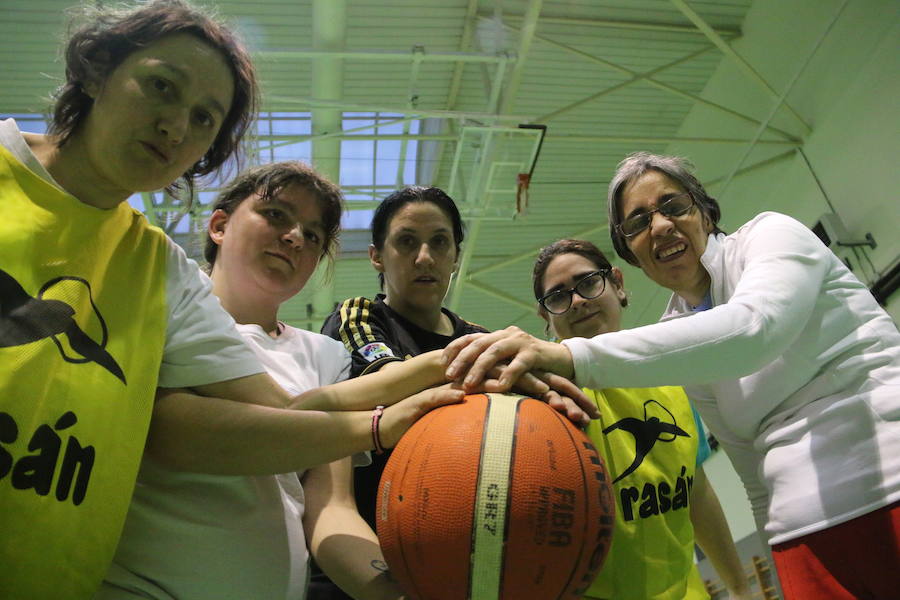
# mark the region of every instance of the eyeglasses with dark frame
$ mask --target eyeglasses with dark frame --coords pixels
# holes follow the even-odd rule
[[[641,213],[633,215],[623,220],[617,227],[618,231],[627,238],[634,237],[649,227],[652,221],[653,213],[658,212],[667,218],[678,217],[687,214],[693,207],[695,203],[689,192],[685,192],[671,197],[660,204],[654,209]]]
[[[604,292],[607,279],[611,272],[608,268],[583,275],[572,288],[553,291],[543,296],[539,301],[540,305],[551,314],[558,315],[563,314],[568,311],[572,304],[573,293],[578,293],[578,295],[587,300],[598,297]]]

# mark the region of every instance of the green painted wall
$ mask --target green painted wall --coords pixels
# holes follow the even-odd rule
[[[797,137],[830,202],[854,239],[871,232],[879,247],[866,253],[874,269],[848,252],[857,275],[869,284],[900,259],[900,196],[893,181],[900,153],[900,76],[900,4],[894,0],[858,0],[849,2],[822,38],[843,3],[837,0],[758,0],[748,12],[741,37],[731,46],[781,95],[799,72],[785,100],[808,125],[808,129],[784,107],[775,112],[771,124]],[[675,143],[667,151],[689,157],[696,163],[701,181],[712,182],[708,190],[722,202],[724,229],[732,230],[762,210],[775,210],[789,214],[811,226],[830,208],[804,159],[789,146],[760,143],[741,161],[760,126],[699,104],[690,112],[679,133],[683,137],[744,138],[749,144]],[[725,57],[701,97],[762,121],[772,113],[776,100],[729,58]],[[624,269],[633,301],[625,320],[627,328],[656,321],[669,294],[660,291],[637,270]],[[894,295],[887,310],[900,323],[900,293]],[[740,166],[743,170],[723,190],[724,180]],[[779,135],[766,130],[762,141],[783,140]]]

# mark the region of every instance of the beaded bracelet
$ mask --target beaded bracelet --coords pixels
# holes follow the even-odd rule
[[[371,431],[375,454],[379,455],[384,453],[384,449],[381,443],[379,432],[379,425],[385,406],[379,405],[373,410]]]

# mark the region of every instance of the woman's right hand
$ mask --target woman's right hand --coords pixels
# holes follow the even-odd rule
[[[544,401],[553,408],[565,416],[574,424],[579,427],[586,427],[592,418],[600,418],[600,412],[593,400],[589,397],[576,385],[568,379],[555,374],[541,371],[533,371],[525,373],[514,385],[512,391]],[[484,380],[483,385],[485,392],[499,391],[500,387],[498,380],[503,372],[503,365],[498,365],[493,367]]]
[[[424,390],[384,409],[378,428],[381,445],[385,448],[392,448],[397,444],[402,436],[418,419],[431,410],[440,406],[461,402],[465,395],[464,391],[449,384]]]
[[[500,365],[503,370],[498,382],[499,388],[491,391],[507,391],[527,372],[535,370],[550,372],[571,379],[574,373],[573,359],[568,349],[563,345],[537,339],[515,326],[490,333],[466,335],[451,342],[443,351],[443,360],[447,366],[446,377],[454,381],[461,381],[466,390],[475,389],[495,366]]]

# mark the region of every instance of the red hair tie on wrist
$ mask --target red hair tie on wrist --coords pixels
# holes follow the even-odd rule
[[[379,432],[379,424],[385,408],[383,405],[378,405],[373,409],[371,431],[375,454],[379,455],[384,454],[384,449],[381,443]]]

